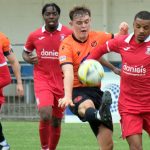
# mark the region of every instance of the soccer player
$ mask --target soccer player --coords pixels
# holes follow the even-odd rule
[[[60,10],[59,6],[54,3],[48,3],[43,6],[42,10],[42,14],[45,24],[40,28],[31,33],[28,38],[24,47],[23,56],[24,60],[29,63],[34,65],[34,85],[35,95],[39,112],[40,117],[39,126],[39,131],[42,150],[55,150],[59,140],[61,131],[61,120],[63,116],[64,109],[58,108],[58,99],[64,96],[62,74],[58,58],[58,50],[61,42],[64,38],[72,33],[72,31],[57,21],[59,20],[61,10]],[[36,56],[31,52],[36,51]]]
[[[119,111],[121,118],[122,135],[127,141],[131,150],[142,150],[142,132],[143,128],[150,136],[150,11],[141,11],[136,14],[134,19],[133,26],[134,32],[131,34],[115,38],[107,42],[104,46],[98,47],[92,51],[90,56],[87,58],[92,59],[97,59],[105,53],[113,51],[120,54],[122,58],[121,81],[120,86],[119,107]]]
[[[2,105],[5,101],[4,102],[3,88],[7,85],[11,83],[11,78],[9,70],[5,57],[6,57],[12,67],[13,71],[17,81],[16,90],[16,91],[19,96],[23,96],[24,93],[23,88],[22,82],[21,78],[20,67],[18,60],[17,61],[16,57],[11,48],[10,42],[8,38],[2,33],[0,33],[0,107],[1,109]],[[0,150],[9,150],[10,148],[10,147],[5,139],[2,129],[2,126],[0,122]]]
[[[113,148],[112,134],[113,128],[111,115],[109,107],[111,103],[111,96],[108,91],[103,94],[99,87],[88,87],[84,85],[79,81],[77,73],[80,63],[86,59],[89,54],[91,49],[99,45],[104,44],[107,40],[112,39],[114,35],[109,33],[101,32],[90,31],[91,13],[89,9],[83,6],[77,6],[72,9],[69,14],[71,20],[70,24],[73,30],[73,34],[64,39],[61,44],[59,51],[59,58],[62,69],[64,76],[64,96],[59,101],[59,107],[65,108],[65,107],[69,106],[72,112],[80,118],[83,122],[88,121],[90,125],[93,132],[97,138],[100,149],[104,150],[112,150]],[[118,73],[118,69],[108,62],[101,59],[100,62],[108,67],[116,73]]]

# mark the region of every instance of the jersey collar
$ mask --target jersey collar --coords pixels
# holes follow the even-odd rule
[[[62,25],[63,24],[59,23],[57,29],[57,31],[61,31],[62,27]],[[45,27],[45,23],[42,27],[42,32],[45,32],[46,31]]]
[[[129,34],[129,35],[125,40],[126,43],[129,43],[134,34],[135,33],[133,33]],[[149,42],[150,40],[150,34],[145,40],[144,42]]]
[[[150,42],[150,34],[145,41],[146,42]]]

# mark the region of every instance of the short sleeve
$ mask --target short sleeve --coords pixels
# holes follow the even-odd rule
[[[111,33],[103,32],[99,31],[98,33],[99,35],[99,42],[101,45],[107,43],[105,42],[113,38],[113,34]]]
[[[10,41],[7,36],[3,35],[5,34],[0,34],[0,39],[2,42],[2,48],[3,52],[6,52],[11,50],[11,46]]]
[[[30,52],[32,52],[35,48],[33,40],[34,38],[33,39],[33,34],[31,33],[28,37],[26,42],[24,46],[24,50]]]
[[[64,64],[68,63],[72,64],[73,60],[72,59],[72,51],[71,46],[67,43],[66,43],[63,41],[60,46],[59,51],[59,60],[61,65]]]
[[[119,40],[116,36],[116,38],[112,39],[107,42],[106,41],[107,46],[107,50],[110,51],[117,52],[115,53],[120,53],[119,44]]]

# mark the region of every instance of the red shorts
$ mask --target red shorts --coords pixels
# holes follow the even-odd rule
[[[3,91],[3,87],[11,83],[11,78],[8,66],[6,65],[1,67],[0,68],[0,104],[4,103],[5,97],[4,99]]]
[[[122,137],[125,138],[132,135],[138,134],[142,134],[142,130],[144,129],[150,136],[150,112],[146,113],[134,114],[125,114],[121,115],[121,120],[120,120],[122,131]]]
[[[0,68],[0,88],[2,88],[7,85],[11,83],[11,78],[8,66],[6,65],[1,67]]]
[[[3,94],[3,90],[4,89],[0,88],[0,105],[5,102],[5,99]]]
[[[46,81],[48,80],[44,81],[45,80],[40,81],[41,80],[37,81],[38,80],[34,81],[34,87],[36,100],[38,108],[38,109],[42,107],[48,106],[52,106],[53,107],[52,114],[54,116],[59,117],[57,118],[62,118],[64,114],[64,109],[63,109],[59,107],[58,106],[58,100],[63,97],[64,93],[63,90],[56,90],[54,86],[53,89],[50,85],[52,84],[48,82],[52,82],[50,81]]]

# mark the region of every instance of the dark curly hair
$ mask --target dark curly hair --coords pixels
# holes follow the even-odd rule
[[[44,5],[42,9],[42,16],[44,14],[48,6],[49,8],[50,6],[56,8],[57,11],[60,16],[61,10],[60,8],[57,4],[53,3],[48,3]]]

